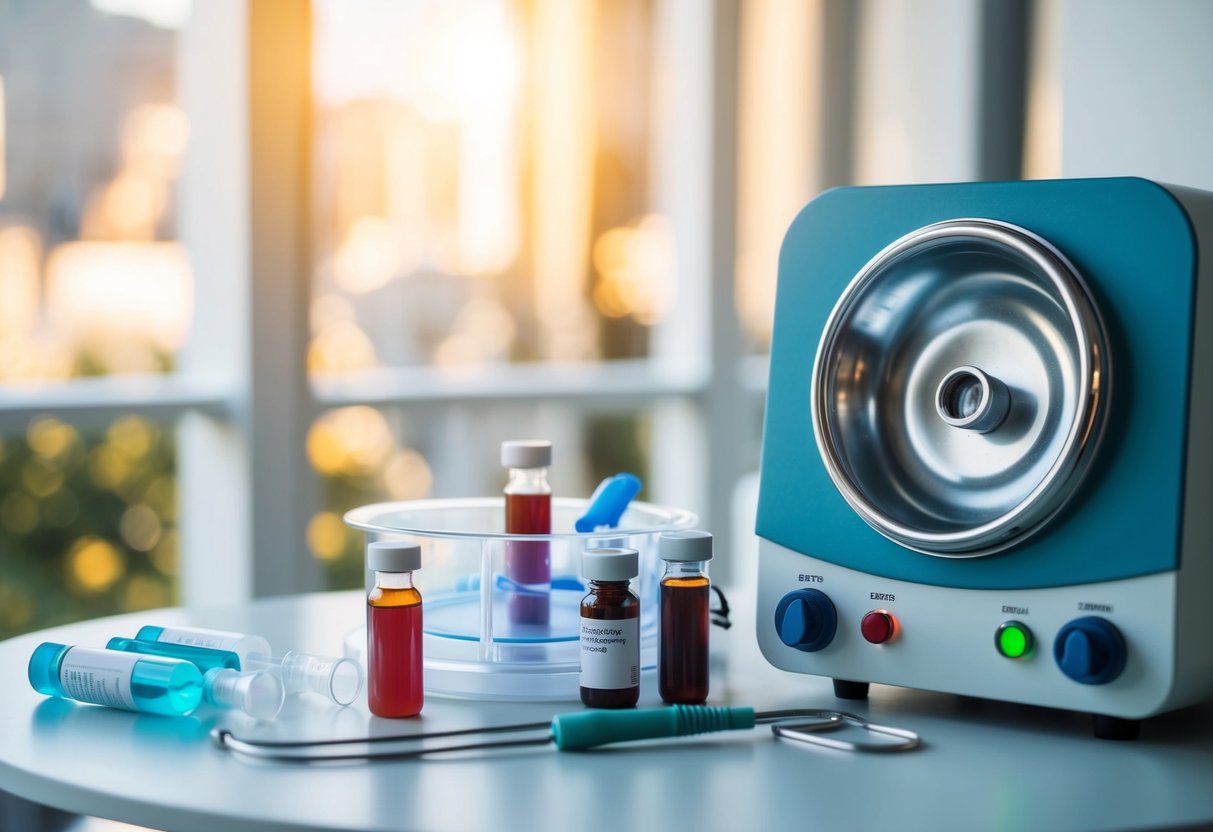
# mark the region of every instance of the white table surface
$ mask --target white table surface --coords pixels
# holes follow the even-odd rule
[[[647,743],[574,753],[537,748],[455,758],[311,766],[250,761],[214,747],[207,732],[219,723],[243,735],[321,738],[537,721],[580,704],[505,704],[429,698],[420,720],[385,720],[370,716],[363,697],[346,709],[312,696],[290,698],[277,722],[259,727],[230,715],[171,718],[130,713],[44,697],[28,687],[25,667],[35,644],[47,640],[101,647],[111,635],[132,635],[141,624],[188,624],[263,634],[277,647],[338,654],[343,636],[364,619],[362,594],[347,592],[264,600],[224,610],[158,610],[60,627],[0,642],[0,789],[58,808],[168,830],[200,830],[393,829],[661,830],[946,829],[962,830],[1163,828],[1213,822],[1213,706],[1204,705],[1148,720],[1137,743],[1094,740],[1086,717],[1072,713],[875,686],[867,704],[835,700],[828,680],[779,672],[759,657],[745,599],[735,599],[740,618],[729,632],[713,628],[714,675],[710,705],[843,708],[922,733],[924,748],[899,754],[865,755],[802,746],[773,738],[766,727],[656,745]],[[642,693],[641,706],[659,704],[652,683]]]

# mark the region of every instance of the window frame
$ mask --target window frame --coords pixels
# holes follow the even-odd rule
[[[734,0],[715,0],[705,15],[700,0],[659,0],[654,9],[662,70],[680,94],[661,125],[663,147],[656,148],[666,173],[655,189],[656,210],[669,214],[680,239],[704,242],[681,253],[678,309],[654,331],[652,356],[639,361],[495,366],[456,377],[430,368],[384,368],[357,374],[308,378],[305,362],[312,288],[309,202],[311,154],[311,9],[308,0],[248,0],[222,4],[196,3],[179,43],[180,99],[192,126],[182,177],[207,186],[178,189],[179,239],[190,253],[196,284],[193,328],[172,375],[114,376],[0,387],[0,430],[21,431],[39,414],[50,413],[76,426],[98,426],[131,412],[177,430],[181,602],[188,606],[223,605],[254,597],[320,590],[322,569],[306,548],[305,525],[317,506],[318,484],[305,455],[307,427],[325,409],[357,404],[422,413],[487,403],[562,403],[582,414],[650,405],[654,410],[652,498],[698,511],[702,525],[729,539],[733,485],[754,463],[737,437],[745,433],[748,406],[761,391],[743,365],[740,333],[733,307],[737,10]],[[238,61],[216,61],[234,42],[246,44]]]

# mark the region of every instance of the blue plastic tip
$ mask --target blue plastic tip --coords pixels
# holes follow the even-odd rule
[[[601,528],[612,528],[616,527],[631,501],[641,489],[641,480],[631,473],[620,473],[602,481],[591,496],[589,505],[584,515],[575,522],[575,530],[580,533],[591,532]]]

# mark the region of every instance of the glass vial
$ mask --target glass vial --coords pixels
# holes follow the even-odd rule
[[[548,470],[552,461],[552,444],[544,440],[515,440],[501,443],[501,464],[508,469],[508,481],[504,490],[507,534],[530,535],[551,535],[551,489],[548,479]],[[507,541],[505,553],[505,575],[510,582],[507,603],[510,621],[517,624],[547,625],[550,620],[550,595],[551,573],[549,540],[534,541]]]
[[[666,564],[659,588],[659,624],[658,669],[659,691],[662,700],[670,704],[702,704],[708,697],[709,685],[710,582],[707,573],[707,563],[712,557],[712,535],[702,531],[663,532],[659,540],[659,556]]]
[[[253,659],[269,660],[271,653],[269,642],[262,636],[192,627],[162,627],[149,625],[141,628],[134,638],[141,641],[155,641],[198,646],[207,648],[230,651],[237,654],[241,662],[241,669],[248,669]]]
[[[368,706],[373,714],[384,717],[411,717],[420,714],[423,704],[422,596],[413,584],[413,572],[421,567],[421,546],[413,541],[377,541],[367,546],[367,567],[375,573],[375,584],[367,596],[367,634]]]
[[[127,710],[173,716],[191,714],[198,706],[203,696],[203,678],[196,666],[185,660],[108,650],[101,650],[46,642],[38,646],[32,654],[28,668],[28,678],[34,689],[43,694]]]
[[[586,706],[597,708],[626,708],[636,706],[639,697],[640,653],[640,601],[630,590],[629,583],[639,572],[638,552],[633,549],[589,549],[582,554],[582,574],[589,582],[589,591],[580,604],[580,698]]]

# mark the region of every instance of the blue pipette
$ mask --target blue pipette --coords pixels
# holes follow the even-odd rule
[[[600,528],[614,528],[618,525],[630,502],[641,489],[641,480],[631,473],[619,473],[602,481],[591,496],[587,510],[575,523],[575,530],[580,533],[592,532]]]

